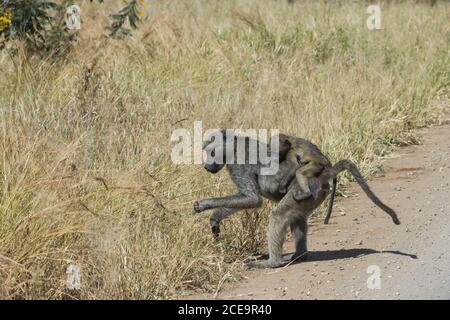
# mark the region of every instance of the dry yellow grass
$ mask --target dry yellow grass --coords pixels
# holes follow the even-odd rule
[[[192,131],[194,120],[202,120],[204,128],[273,128],[313,140],[334,160],[349,158],[356,161],[367,175],[378,169],[380,159],[393,145],[417,142],[410,130],[438,121],[440,112],[449,107],[449,31],[450,5],[440,1],[433,7],[406,1],[382,4],[382,30],[370,31],[365,27],[367,2],[327,1],[298,1],[291,7],[284,1],[215,1],[153,1],[149,18],[131,39],[122,42],[101,38],[109,11],[98,11],[99,6],[80,1],[84,19],[81,37],[65,63],[53,63],[28,57],[21,53],[13,57],[0,52],[0,298],[55,298],[157,299],[173,297],[188,288],[214,290],[223,278],[236,279],[246,256],[265,250],[266,219],[270,206],[240,214],[224,224],[222,241],[214,243],[210,236],[207,214],[193,214],[191,202],[202,197],[224,194],[232,189],[225,173],[213,177],[197,165],[175,166],[170,159],[170,135],[175,128],[184,127]],[[81,290],[67,290],[66,269],[70,263],[81,267]]]

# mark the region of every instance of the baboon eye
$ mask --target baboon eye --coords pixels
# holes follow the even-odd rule
[[[212,150],[211,152],[211,156],[214,157],[215,157],[215,150]]]
[[[301,158],[300,155],[297,154],[296,157],[297,162],[300,163],[301,162]]]

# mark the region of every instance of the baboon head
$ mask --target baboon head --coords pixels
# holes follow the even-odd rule
[[[206,163],[204,167],[208,172],[212,173],[216,173],[220,171],[224,167],[226,163],[226,139],[227,135],[225,130],[221,130],[210,133],[202,148],[206,151]]]
[[[274,134],[273,139],[279,139],[279,158],[281,162],[286,156],[288,152],[292,147],[292,143],[290,141],[288,136],[284,134],[280,133],[281,134],[275,135]]]

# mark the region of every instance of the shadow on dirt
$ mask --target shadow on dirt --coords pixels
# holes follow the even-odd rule
[[[365,248],[355,248],[353,249],[330,250],[322,251],[314,251],[308,252],[307,262],[312,262],[333,260],[353,258],[373,254],[386,253],[405,256],[409,257],[412,259],[418,259],[417,255],[413,254],[406,253],[399,251],[390,251],[392,250],[381,251]],[[283,255],[283,258],[290,258],[293,253]]]

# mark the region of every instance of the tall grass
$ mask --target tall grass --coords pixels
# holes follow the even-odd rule
[[[169,138],[174,129],[183,127],[193,131],[193,121],[202,120],[204,128],[277,128],[281,131],[310,139],[319,145],[334,161],[345,157],[356,161],[367,175],[379,168],[379,159],[395,145],[418,142],[411,130],[439,121],[439,115],[449,107],[449,31],[450,5],[440,1],[434,6],[405,2],[382,3],[382,30],[370,31],[365,27],[367,2],[327,1],[298,1],[291,6],[284,1],[216,1],[153,1],[149,18],[127,42],[102,38],[108,14],[87,1],[80,1],[84,20],[79,42],[66,61],[44,61],[28,56],[20,50],[17,55],[0,54],[0,298],[53,298],[159,299],[174,297],[189,289],[216,290],[222,281],[239,279],[246,256],[265,251],[266,220],[272,204],[266,202],[263,209],[246,211],[224,223],[222,240],[215,242],[211,239],[207,214],[193,214],[192,200],[229,193],[233,189],[225,172],[212,176],[196,165],[175,165],[170,161],[171,144]],[[69,290],[66,286],[66,269],[71,263],[81,267],[81,290]]]

